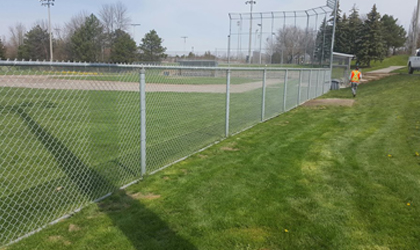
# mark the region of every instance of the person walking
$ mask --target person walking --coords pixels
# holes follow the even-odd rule
[[[359,67],[356,66],[355,70],[352,71],[350,75],[350,79],[349,79],[351,84],[351,88],[353,95],[353,97],[356,97],[356,93],[358,85],[360,84],[360,80],[362,79],[362,75],[360,71],[359,72]]]

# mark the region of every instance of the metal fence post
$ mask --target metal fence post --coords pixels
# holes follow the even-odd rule
[[[141,161],[141,176],[144,176],[146,172],[146,107],[145,80],[145,70],[143,67],[140,71],[140,106],[141,118],[140,116],[141,122],[141,129],[140,127],[141,132],[140,139]]]
[[[324,92],[325,90],[325,85],[326,79],[325,81],[326,77],[326,71],[323,71],[323,76],[322,80],[323,78],[322,83],[322,95],[326,93]]]
[[[311,68],[310,72],[308,84],[307,99],[308,100],[312,99],[311,98],[310,93],[311,89],[312,75],[313,70]]]
[[[302,80],[303,70],[300,70],[299,73],[298,93],[297,100],[297,106],[299,106],[301,102],[301,90]]]
[[[287,90],[288,74],[288,70],[285,71],[284,82],[284,86],[283,101],[283,112],[286,112],[286,108],[287,96]]]
[[[229,135],[229,129],[230,105],[230,83],[231,71],[229,68],[227,71],[226,88],[226,110],[225,127],[225,137],[228,137]]]
[[[265,108],[266,92],[266,81],[267,69],[264,69],[263,74],[263,78],[262,95],[262,108],[261,117],[261,121],[264,121],[265,117]]]
[[[318,82],[316,86],[316,97],[320,96],[319,91],[319,84],[321,84],[322,78],[322,70],[319,70],[318,75]]]

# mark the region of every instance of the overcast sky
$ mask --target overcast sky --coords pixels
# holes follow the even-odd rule
[[[139,43],[144,34],[153,29],[157,31],[159,36],[164,39],[163,46],[167,47],[168,51],[183,51],[185,47],[190,51],[193,46],[195,51],[212,51],[227,48],[227,36],[229,32],[229,22],[228,13],[244,13],[249,12],[249,5],[245,5],[246,0],[120,0],[128,9],[132,23],[138,23],[142,25],[129,30],[132,35],[135,31],[135,41]],[[0,38],[9,37],[9,28],[19,22],[25,25],[27,30],[33,27],[34,23],[41,20],[48,20],[48,9],[40,4],[39,0],[10,0],[1,2],[0,19]],[[354,4],[358,8],[360,14],[367,14],[376,2],[380,15],[389,14],[399,19],[399,24],[408,30],[410,21],[417,2],[416,0],[340,0],[340,9],[347,15]],[[95,14],[97,17],[102,4],[114,4],[119,0],[56,0],[55,5],[51,7],[51,16],[53,27],[61,26],[82,11]],[[327,5],[325,0],[256,0],[254,7],[254,12],[288,11],[295,10],[304,10]],[[180,38],[187,35],[187,40]]]

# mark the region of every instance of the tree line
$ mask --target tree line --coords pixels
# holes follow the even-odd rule
[[[386,14],[382,16],[377,9],[376,4],[374,4],[371,10],[365,17],[361,17],[356,7],[352,8],[348,17],[345,14],[341,17],[341,10],[338,8],[336,19],[336,33],[334,47],[334,51],[344,53],[355,55],[358,63],[365,66],[370,66],[371,61],[381,61],[387,56],[394,55],[399,51],[406,52],[407,33],[403,27],[398,24],[398,19]]]
[[[350,54],[355,55],[358,65],[370,66],[370,61],[381,61],[386,57],[400,52],[405,53],[409,51],[409,47],[406,30],[399,24],[397,19],[389,15],[380,15],[375,4],[367,15],[360,15],[358,9],[354,6],[350,11],[350,15],[343,14],[338,3],[334,44],[334,52]],[[317,30],[292,26],[285,26],[277,31],[273,41],[267,41],[267,49],[272,56],[271,63],[287,63],[300,64],[310,62],[322,65],[328,65],[330,60],[332,35],[334,18],[332,13],[330,17],[324,19]]]
[[[156,31],[152,30],[145,35],[138,47],[133,37],[127,31],[130,26],[131,21],[127,14],[127,8],[120,2],[113,4],[106,4],[102,5],[98,16],[82,12],[72,17],[71,20],[62,27],[57,27],[53,28],[53,60],[97,62],[128,63],[132,63],[138,61],[159,61],[166,57],[166,48],[162,46],[163,39],[159,37]],[[22,24],[17,24],[13,27],[9,27],[10,35],[9,41],[5,44],[0,38],[0,59],[13,58],[29,60],[50,60],[50,47],[48,26],[44,20],[36,23],[28,32]]]

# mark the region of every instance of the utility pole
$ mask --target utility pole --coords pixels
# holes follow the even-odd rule
[[[418,32],[419,14],[420,4],[420,0],[418,0],[417,5],[415,21],[414,28],[414,39],[412,49],[412,54],[410,55],[414,56],[416,54],[417,46]]]
[[[46,6],[48,7],[48,11],[49,27],[49,31],[50,49],[50,62],[53,62],[53,52],[52,39],[51,22],[50,10],[50,6],[54,6],[54,4],[55,0],[38,0],[40,1],[42,6]]]
[[[135,35],[136,31],[135,33],[135,28],[136,26],[140,26],[142,24],[133,23],[135,24],[131,24],[129,25],[133,26],[133,34],[134,42],[136,40]]]
[[[186,53],[186,39],[189,37],[185,36],[180,37],[184,39],[184,55],[187,56]]]
[[[252,37],[252,19],[253,5],[256,4],[256,1],[252,1],[246,1],[245,4],[250,4],[250,19],[249,36],[249,41],[248,58],[248,64],[252,63],[251,62],[251,53]]]

